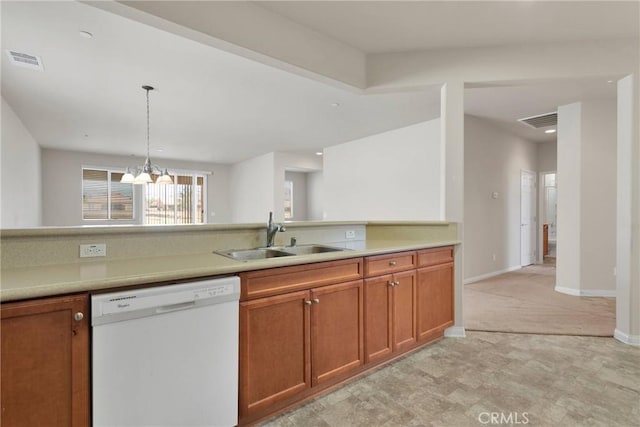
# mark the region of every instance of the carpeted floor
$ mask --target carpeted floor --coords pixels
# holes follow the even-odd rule
[[[555,265],[546,264],[526,267],[522,269],[470,284],[464,286],[464,322],[466,330],[547,334],[601,336],[612,336],[615,328],[615,298],[569,296],[555,291]]]

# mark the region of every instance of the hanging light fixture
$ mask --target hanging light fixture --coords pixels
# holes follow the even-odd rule
[[[156,181],[157,184],[172,184],[173,182],[166,168],[163,171],[156,166],[151,164],[150,157],[150,130],[149,97],[149,92],[155,89],[151,86],[145,85],[141,87],[146,91],[147,111],[147,156],[144,165],[138,170],[136,167],[135,174],[128,167],[125,173],[122,177],[120,183],[131,183],[137,185],[141,185],[153,182],[151,175],[155,173],[159,176]]]

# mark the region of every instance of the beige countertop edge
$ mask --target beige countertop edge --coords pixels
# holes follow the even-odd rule
[[[229,275],[247,271],[367,256],[395,252],[461,244],[458,240],[433,242],[411,242],[367,241],[365,250],[357,250],[277,258],[244,262],[230,259],[214,253],[172,257],[168,256],[125,260],[67,264],[2,270],[0,286],[0,301],[5,302],[34,298],[101,290],[137,285],[195,279],[200,277]]]
[[[390,220],[384,221],[367,221],[365,225],[376,226],[447,226],[451,224],[455,224],[455,222],[447,221],[413,221],[409,220],[403,221],[392,221]]]
[[[215,224],[179,225],[117,225],[105,226],[93,225],[74,227],[47,227],[23,229],[8,229],[0,230],[0,237],[48,237],[71,236],[94,234],[104,235],[113,234],[134,234],[174,232],[193,232],[231,230],[264,229],[266,221],[263,223]],[[315,227],[349,225],[388,225],[399,226],[404,225],[408,226],[423,225],[448,225],[453,223],[446,221],[310,221],[288,222],[283,223],[289,227]]]

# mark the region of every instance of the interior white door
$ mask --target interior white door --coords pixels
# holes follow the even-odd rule
[[[536,218],[535,212],[536,210],[536,176],[534,172],[522,170],[521,173],[521,265],[526,266],[535,263],[535,240]]]

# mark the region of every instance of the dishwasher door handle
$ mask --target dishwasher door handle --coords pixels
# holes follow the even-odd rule
[[[195,301],[189,301],[185,302],[157,307],[155,311],[155,312],[159,314],[187,309],[194,307],[196,303]]]

